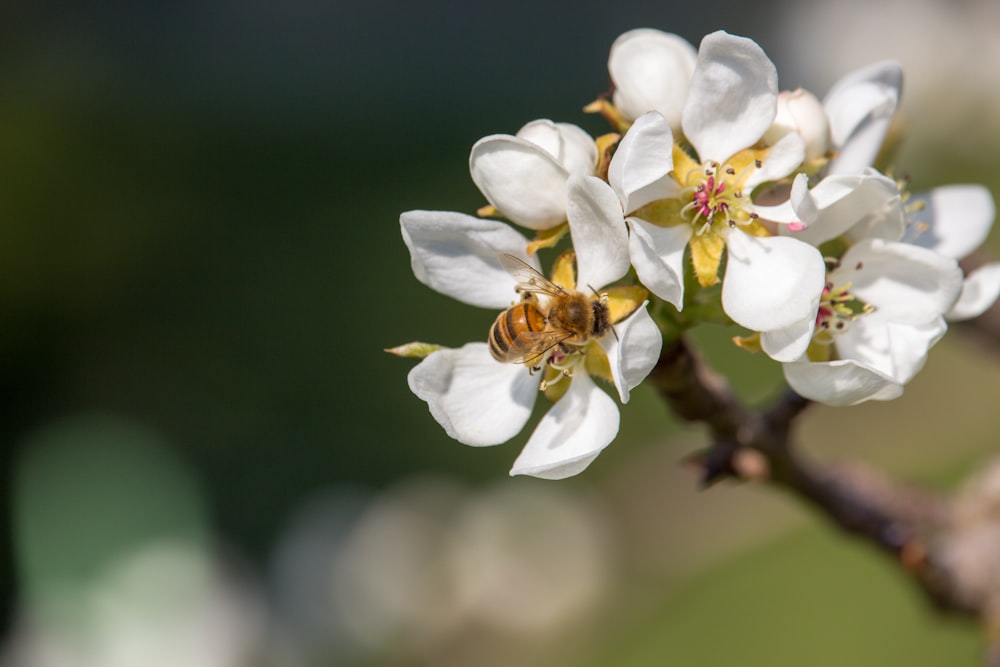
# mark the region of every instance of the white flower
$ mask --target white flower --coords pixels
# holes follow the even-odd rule
[[[620,35],[612,45],[607,67],[614,87],[612,102],[624,120],[633,121],[648,111],[658,111],[675,131],[680,129],[681,116],[697,57],[694,47],[684,39],[676,35],[652,29],[635,29]]]
[[[900,240],[906,228],[905,214],[897,185],[894,181],[872,170],[862,174],[843,174],[826,177],[810,191],[805,175],[799,174],[793,183],[789,199],[781,205],[773,207],[758,207],[758,211],[765,219],[787,224],[779,229],[782,234],[816,246],[836,238],[841,238],[848,242],[871,238],[893,241]],[[761,348],[776,361],[787,362],[796,360],[804,355],[812,340],[817,319],[815,309],[799,320],[761,333]]]
[[[622,140],[609,166],[608,179],[629,219],[631,260],[639,279],[650,291],[680,309],[683,305],[685,248],[689,247],[695,273],[703,287],[716,283],[724,249],[729,256],[722,292],[722,307],[735,322],[758,331],[778,330],[815,315],[826,269],[818,250],[795,239],[771,237],[759,221],[750,194],[756,186],[788,175],[804,161],[804,142],[797,132],[785,134],[770,148],[753,148],[771,126],[776,115],[777,77],[774,66],[755,42],[719,31],[703,39],[682,114],[683,132],[698,155],[697,161],[675,145],[669,123],[656,111],[639,117]]]
[[[808,356],[783,364],[784,377],[795,391],[806,398],[837,406],[850,405],[869,400],[889,400],[902,394],[904,385],[922,368],[929,349],[947,329],[943,316],[951,308],[961,289],[961,272],[955,261],[940,254],[911,244],[869,238],[850,247],[830,271],[816,318],[816,333]]]
[[[470,156],[470,171],[473,180],[487,200],[506,218],[523,227],[539,230],[551,228],[566,221],[567,185],[571,173],[582,172],[592,176],[598,161],[597,148],[592,138],[583,130],[575,125],[536,119],[522,127],[515,136],[499,134],[480,139],[472,148]]]
[[[563,385],[564,392],[539,423],[510,472],[554,479],[578,474],[613,440],[619,428],[619,413],[614,401],[590,378],[587,356],[605,356],[613,382],[623,403],[628,401],[630,392],[654,367],[663,339],[643,305],[614,326],[614,331],[558,358],[558,367],[566,374],[549,383]],[[525,365],[495,361],[485,342],[433,352],[409,373],[410,390],[428,403],[431,413],[451,437],[473,446],[496,445],[516,435],[526,424],[539,391],[539,381]],[[429,287],[467,303],[502,310],[517,299],[516,280],[502,268],[498,256],[509,253],[538,270],[537,259],[526,255],[527,239],[503,223],[447,212],[410,211],[400,216],[403,238],[410,251],[415,275]],[[607,214],[598,209],[607,196],[593,193],[600,179],[577,174],[569,180],[567,208],[578,270],[576,284],[597,290],[622,277],[628,269],[627,240],[625,227],[607,228]],[[612,206],[619,207],[613,193],[609,193]]]
[[[879,238],[892,241],[903,240],[958,260],[970,255],[987,237],[995,218],[995,207],[989,190],[979,185],[952,185],[939,187],[904,200],[895,181],[871,169],[857,174],[836,174],[826,177],[810,190],[804,175],[799,175],[793,184],[789,200],[777,207],[757,208],[763,217],[788,224],[781,232],[815,245],[840,237],[849,242],[865,238]],[[945,317],[952,321],[970,319],[981,314],[994,303],[1000,294],[1000,262],[991,262],[966,275],[960,297]]]
[[[911,227],[915,232],[911,242],[957,260],[963,259],[979,247],[988,235],[995,217],[995,206],[990,191],[979,185],[948,185],[915,195]],[[952,321],[970,319],[979,316],[994,303],[1000,295],[1000,262],[990,262],[971,272],[965,279],[960,297],[946,318]]]

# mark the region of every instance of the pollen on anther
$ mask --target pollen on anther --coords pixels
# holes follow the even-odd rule
[[[760,168],[762,167],[762,163],[761,160],[757,159],[755,161],[755,167],[759,169]]]
[[[863,267],[863,263],[862,261],[858,261],[855,267],[855,270],[861,270]]]

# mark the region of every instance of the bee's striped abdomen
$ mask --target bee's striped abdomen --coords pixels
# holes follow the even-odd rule
[[[545,330],[545,317],[532,300],[525,299],[499,314],[490,331],[488,343],[492,356],[499,361],[504,362],[508,361],[508,354],[513,343],[522,332],[535,332]]]

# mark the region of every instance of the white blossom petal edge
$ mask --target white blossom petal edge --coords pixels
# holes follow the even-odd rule
[[[548,479],[560,479],[575,475],[584,470],[613,439],[618,431],[620,423],[619,411],[613,400],[585,373],[574,374],[573,380],[566,392],[541,420],[510,471],[511,475],[528,475]]]
[[[903,392],[903,387],[889,376],[853,360],[848,359],[822,363],[802,362],[783,364],[783,373],[790,387],[801,396],[833,406],[849,406],[869,400],[889,400],[899,397]]]
[[[995,303],[1000,296],[1000,262],[993,262],[975,269],[965,277],[959,299],[947,314],[945,319],[955,322],[971,319],[980,316]]]
[[[669,125],[660,113],[654,111],[639,117],[622,139],[609,165],[608,179],[622,203],[622,208],[627,214],[650,202],[660,199],[677,197],[680,193],[680,186],[668,175],[673,168],[673,134]]]
[[[781,237],[752,237],[737,229],[732,230],[727,238],[728,260],[722,291],[722,308],[735,322],[754,331],[763,332],[780,330],[815,317],[825,279],[825,263],[821,254],[816,248],[791,238]]]
[[[692,233],[690,225],[685,224],[662,228],[635,217],[627,219],[630,228],[629,247],[631,260],[639,281],[657,296],[673,305],[680,311],[683,307],[684,287],[683,280],[684,266],[683,262],[684,252]]]
[[[577,263],[577,283],[579,287],[598,289],[624,276],[629,269],[628,234],[618,197],[610,186],[599,178],[578,172],[570,178],[568,188],[568,211],[569,226]]]
[[[648,300],[637,311],[615,326],[615,334],[605,336],[599,341],[607,356],[616,388],[623,404],[629,401],[631,389],[637,386],[651,371],[658,360],[662,345],[662,335],[647,310]]]
[[[489,446],[505,442],[521,431],[529,418],[538,393],[537,380],[529,375],[521,365],[501,363],[493,359],[486,343],[469,343],[461,348],[441,350],[432,353],[411,370],[408,376],[409,387],[418,397],[427,402],[432,415],[451,437],[465,444],[475,446]]]
[[[752,40],[718,31],[707,36],[702,40],[687,102],[683,112],[682,123],[685,135],[694,147],[701,161],[712,159],[722,162],[739,151],[756,143],[771,126],[777,112],[777,75],[775,67],[760,47]]]
[[[923,207],[913,214],[911,222],[914,230],[913,243],[955,259],[961,259],[969,255],[983,243],[989,234],[995,218],[995,206],[991,193],[983,186],[971,184],[956,184],[936,188],[913,196],[913,202]]]
[[[566,185],[571,173],[582,170],[593,174],[598,159],[596,145],[586,132],[574,125],[540,120],[525,125],[516,135],[492,135],[479,140],[472,148],[469,161],[472,179],[485,197],[501,214],[521,226],[538,230],[550,228],[566,220]]]
[[[538,270],[538,259],[526,255],[527,239],[508,225],[498,221],[478,218],[455,212],[427,211],[410,211],[402,214],[400,220],[403,239],[411,255],[411,267],[418,280],[436,291],[466,304],[487,308],[506,308],[516,296],[514,280],[500,264],[498,257],[503,253],[514,255]]]

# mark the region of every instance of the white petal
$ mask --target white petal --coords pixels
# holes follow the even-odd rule
[[[418,280],[432,289],[470,305],[491,308],[507,308],[516,297],[514,278],[501,266],[498,259],[501,254],[512,254],[538,270],[539,266],[536,256],[528,257],[526,253],[527,239],[508,225],[499,221],[478,218],[454,212],[424,211],[410,211],[402,214],[400,220],[403,239],[411,254],[411,266]]]
[[[681,37],[651,29],[637,29],[626,32],[617,38],[610,50],[608,68],[614,87],[613,104],[626,119],[633,120],[645,113],[654,110],[660,112],[673,129],[680,128],[680,119],[697,56],[694,47]]]
[[[648,375],[658,360],[662,344],[662,335],[647,310],[648,301],[630,316],[615,326],[615,334],[605,336],[599,341],[608,358],[613,378],[622,403],[627,403],[630,396],[630,390],[635,387]]]
[[[897,241],[902,239],[906,231],[907,221],[902,199],[899,193],[898,186],[893,180],[872,169],[865,172],[856,191],[852,193],[842,205],[844,209],[834,206],[826,215],[833,217],[840,215],[848,216],[858,220],[846,234],[851,241],[858,241],[866,238],[881,239],[888,241]]]
[[[692,233],[690,225],[685,224],[668,227],[661,227],[633,217],[628,219],[630,229],[629,248],[631,261],[640,282],[655,295],[681,310],[683,306],[683,298],[684,252]]]
[[[831,281],[839,286],[850,283],[852,292],[863,301],[875,307],[878,319],[900,323],[920,324],[941,316],[949,311],[959,296],[962,286],[962,274],[955,260],[911,244],[886,242],[878,239],[869,239],[852,246],[841,259],[839,268],[831,273]]]
[[[892,379],[899,385],[905,385],[923,366],[930,348],[943,336],[948,327],[942,317],[916,325],[879,322],[875,317],[862,317],[855,321],[849,329],[836,338],[836,348],[840,358],[853,360]]]
[[[780,362],[787,362],[796,360],[805,355],[812,338],[815,327],[815,318],[806,318],[782,329],[762,332],[760,337],[762,349],[772,358]]]
[[[410,371],[408,380],[411,391],[428,404],[432,415],[451,437],[465,444],[476,446],[496,445],[509,440],[521,430],[530,416],[538,391],[538,380],[530,375],[523,365],[502,363],[492,359],[486,343],[469,343],[459,349],[440,350],[428,356]]]
[[[875,315],[871,314],[856,319],[847,330],[842,332],[836,337],[835,344],[838,355],[841,359],[849,359],[890,378],[895,378],[896,376],[889,332],[889,323]]]
[[[794,232],[786,230],[783,226],[793,223],[804,223],[801,216],[793,209],[791,200],[786,200],[780,204],[772,206],[768,206],[752,205],[752,212],[756,213],[762,220],[778,223],[781,225],[778,229],[781,234],[793,235],[801,231],[801,228]],[[797,176],[793,183],[792,190],[794,193],[795,185],[799,180]]]
[[[844,77],[833,86],[824,100],[824,105],[830,120],[831,141],[839,153],[828,166],[828,173],[845,173],[858,172],[871,165],[881,148],[892,117],[898,105],[902,81],[902,70],[897,62],[883,61],[855,71]]]
[[[668,174],[673,168],[673,136],[669,125],[658,112],[650,112],[638,118],[621,141],[609,165],[608,180],[618,195],[626,212],[633,211],[650,202],[676,196],[680,190],[680,185]]]
[[[779,204],[770,206],[752,205],[752,210],[762,219],[786,225],[792,223],[801,223],[796,233],[801,230],[801,225],[808,225],[815,218],[818,213],[808,187],[808,178],[805,174],[801,173],[794,178],[789,193],[789,198]],[[780,233],[786,233],[786,229],[782,226],[778,228]]]
[[[910,325],[890,324],[888,328],[891,352],[893,360],[893,378],[901,384],[906,384],[924,366],[928,352],[941,338],[947,332],[947,324],[943,318],[937,318],[933,321],[917,325]]]
[[[696,150],[700,161],[711,159],[723,162],[740,150],[755,144],[771,125],[776,114],[777,92],[777,74],[773,64],[758,45],[751,40],[718,31],[705,37],[701,44],[688,98],[683,112],[682,123],[685,135]]]
[[[541,420],[510,471],[511,475],[525,474],[548,479],[560,479],[577,474],[587,467],[614,438],[618,431],[620,416],[614,401],[585,373],[579,372],[572,377],[571,385],[563,396]]]
[[[786,135],[770,148],[766,157],[762,162],[761,167],[750,174],[746,180],[743,187],[744,191],[749,192],[762,183],[778,180],[787,176],[801,166],[805,157],[805,144],[803,139],[796,133]]]
[[[728,261],[722,291],[722,302],[725,312],[737,323],[754,331],[770,331],[784,329],[807,319],[815,319],[825,279],[825,264],[821,254],[816,248],[791,238],[781,237],[753,238],[737,228],[731,230],[727,240]]]
[[[906,223],[898,188],[895,181],[873,171],[861,174],[838,174],[826,177],[810,190],[798,187],[805,182],[797,177],[790,198],[793,207],[808,228],[798,231],[781,230],[782,233],[811,244],[817,245],[849,232],[852,238],[881,238],[898,241],[903,235]]]
[[[791,388],[803,397],[834,406],[844,406],[856,404],[868,400],[890,400],[903,394],[903,386],[895,382],[892,378],[852,360],[839,360],[825,363],[799,362],[783,364],[783,370],[786,380]]]
[[[503,215],[517,224],[533,229],[546,229],[561,223],[566,217],[565,211],[566,185],[569,173],[549,152],[532,142],[509,135],[491,135],[480,140],[473,146],[470,156],[470,172],[473,180],[484,196]]]
[[[946,316],[949,321],[961,321],[977,317],[990,308],[1000,295],[1000,262],[995,262],[981,266],[970,273],[964,280],[960,297],[953,307]]]
[[[911,220],[912,227],[915,231],[914,243],[956,259],[961,259],[969,255],[981,245],[989,233],[995,218],[995,208],[992,196],[985,187],[978,185],[950,185],[933,189],[928,192],[919,194],[913,198],[914,203],[922,202],[923,208],[913,214]]]
[[[567,211],[577,266],[577,287],[582,290],[591,287],[596,290],[624,276],[629,269],[628,234],[620,203],[613,189],[604,180],[578,172],[569,179]]]
[[[527,124],[518,131],[517,136],[541,147],[553,157],[570,173],[580,170],[593,174],[599,158],[596,145],[592,137],[580,127],[567,123],[555,123],[546,119],[540,119]]]

